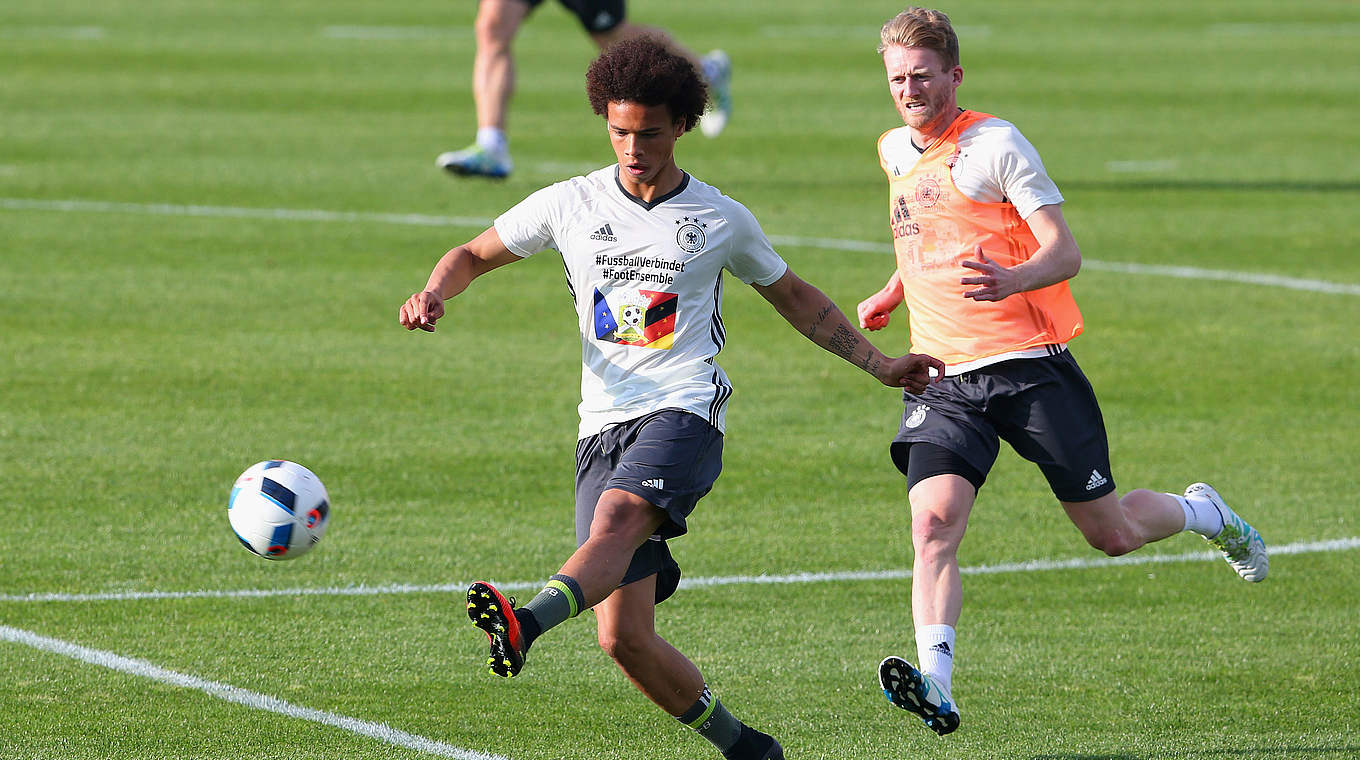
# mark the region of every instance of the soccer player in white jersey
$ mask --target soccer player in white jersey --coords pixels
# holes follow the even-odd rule
[[[678,168],[673,153],[677,139],[691,129],[705,109],[705,84],[692,65],[656,40],[641,38],[612,45],[588,68],[587,91],[593,110],[604,117],[617,164],[541,189],[496,219],[493,226],[440,259],[424,288],[401,307],[399,319],[405,328],[432,330],[445,312],[444,302],[462,292],[475,277],[551,247],[561,252],[577,311],[583,363],[576,487],[577,549],[538,595],[520,609],[488,583],[476,582],[468,591],[468,615],[490,638],[490,672],[507,678],[519,672],[532,642],[546,630],[589,608],[596,612],[599,643],[637,688],[664,710],[701,734],[729,759],[770,760],[784,757],[777,740],[738,721],[711,693],[696,666],[654,631],[654,607],[675,592],[681,574],[665,542],[686,532],[686,519],[720,472],[725,410],[732,386],[714,358],[724,345],[725,330],[720,310],[724,269],[755,288],[797,331],[888,385],[922,391],[943,365],[927,355],[887,358],[871,345],[824,294],[795,275],[775,252],[747,208]]]
[[[946,14],[913,6],[882,26],[880,45],[891,94],[905,125],[885,133],[879,140],[880,161],[889,181],[889,214],[898,266],[885,287],[858,305],[861,326],[874,331],[887,325],[891,312],[906,301],[913,349],[941,358],[947,365],[945,378],[921,393],[907,389],[901,427],[890,448],[894,462],[907,478],[915,554],[912,581],[912,607],[919,668],[894,655],[880,663],[879,681],[890,702],[915,714],[940,735],[956,730],[960,719],[951,684],[962,593],[957,553],[972,507],[1003,440],[1040,467],[1069,518],[1092,546],[1116,557],[1188,529],[1207,538],[1245,581],[1263,581],[1269,565],[1262,536],[1228,507],[1212,487],[1197,482],[1178,495],[1137,488],[1118,496],[1110,466],[1106,433],[1094,392],[1065,345],[1082,331],[1081,315],[1066,283],[1080,269],[1080,252],[1061,212],[1062,197],[1029,142],[1010,122],[957,106],[956,91],[963,81],[956,36]]]

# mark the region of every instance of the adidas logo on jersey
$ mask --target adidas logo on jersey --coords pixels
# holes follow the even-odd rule
[[[613,234],[611,224],[607,223],[590,236],[590,240],[598,240],[608,242],[618,242],[618,238]]]
[[[1090,478],[1086,486],[1086,490],[1090,491],[1100,487],[1108,483],[1108,479],[1095,470],[1093,470]]]

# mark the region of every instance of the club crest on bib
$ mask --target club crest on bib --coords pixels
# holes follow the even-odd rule
[[[676,236],[677,245],[687,253],[695,253],[703,249],[706,244],[706,236],[705,229],[707,225],[701,222],[696,218],[685,217],[675,222],[679,226]]]

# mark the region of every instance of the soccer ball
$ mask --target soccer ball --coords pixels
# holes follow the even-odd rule
[[[319,479],[308,469],[291,461],[269,460],[252,465],[237,478],[229,496],[228,511],[229,522],[238,539],[251,552],[268,559],[291,559],[307,553],[322,537],[327,527],[330,509],[326,489]]]

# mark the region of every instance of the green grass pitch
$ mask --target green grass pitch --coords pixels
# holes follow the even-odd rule
[[[711,747],[634,692],[595,644],[590,614],[538,642],[523,675],[507,683],[484,673],[484,636],[467,623],[455,584],[480,578],[541,583],[574,548],[570,502],[580,352],[558,258],[550,253],[480,279],[432,335],[400,330],[396,310],[442,253],[536,188],[612,161],[602,124],[586,105],[581,79],[593,49],[570,16],[546,2],[518,39],[520,84],[510,117],[516,173],[505,182],[454,181],[433,168],[434,155],[471,141],[472,2],[10,0],[0,13],[0,759],[424,758],[449,748],[519,760],[714,759]],[[905,488],[885,456],[901,408],[896,394],[805,341],[748,288],[729,280],[723,365],[734,380],[724,475],[673,549],[691,579],[812,573],[804,582],[692,585],[658,609],[658,630],[694,659],[732,712],[781,738],[790,758],[968,760],[1327,760],[1360,757],[1356,620],[1360,597],[1356,477],[1360,464],[1360,260],[1354,253],[1360,189],[1360,8],[1346,0],[948,3],[964,45],[961,104],[1015,121],[1044,156],[1088,265],[1073,283],[1088,329],[1072,346],[1102,398],[1119,485],[1176,491],[1207,478],[1279,548],[1266,583],[1249,587],[1187,535],[1142,550],[1140,564],[1106,564],[1065,520],[1035,468],[1004,452],[974,512],[961,564],[1016,568],[966,576],[955,691],[965,722],[942,740],[881,698],[874,669],[887,653],[911,655]],[[796,270],[851,312],[892,270],[874,139],[898,123],[875,52],[877,29],[901,4],[633,0],[634,19],[665,26],[698,51],[722,46],[734,58],[736,114],[721,139],[682,138],[680,166],[747,204]],[[225,496],[239,471],[265,458],[294,458],[319,473],[333,496],[333,524],[322,546],[297,562],[267,563],[242,550],[226,525]],[[259,707],[265,697],[424,739],[415,746]],[[240,596],[233,591],[391,587],[386,593]],[[905,350],[901,319],[874,339],[885,349]],[[244,689],[246,705],[206,694],[207,683]],[[1085,560],[1064,570],[1022,563]]]

